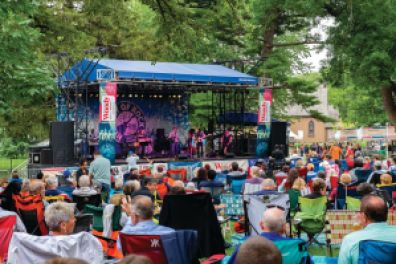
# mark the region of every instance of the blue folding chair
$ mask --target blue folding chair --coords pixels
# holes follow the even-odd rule
[[[372,240],[364,240],[359,242],[359,264],[391,264],[395,263],[396,257],[396,243]]]
[[[318,173],[314,172],[311,171],[307,173],[306,182],[308,183],[316,177],[317,177],[317,174]]]
[[[246,180],[244,179],[239,179],[237,180],[232,180],[231,185],[231,192],[234,194],[241,194],[242,190],[242,188],[244,185]]]
[[[343,160],[340,160],[341,164],[341,170],[344,171],[349,170],[347,162],[345,159],[341,159]]]
[[[368,169],[361,169],[357,168],[359,169],[355,169],[355,174],[358,180],[358,183],[366,182],[368,178],[372,172],[372,170]]]
[[[224,184],[228,183],[227,182],[227,176],[226,174],[218,173],[215,178],[215,180],[223,183]]]

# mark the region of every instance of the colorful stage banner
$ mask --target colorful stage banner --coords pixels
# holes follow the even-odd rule
[[[187,171],[187,180],[189,181],[194,177],[195,177],[197,172],[202,166],[202,162],[169,162],[168,165],[168,169],[176,169],[185,168]]]
[[[258,117],[257,132],[257,136],[256,155],[262,158],[268,156],[269,148],[269,144],[271,124],[271,116],[272,94],[272,89],[266,89],[262,88],[259,92],[259,102]]]
[[[117,84],[109,82],[100,83],[99,92],[99,99],[100,103],[99,108],[99,150],[102,155],[107,158],[114,164],[116,153],[116,137],[117,131],[116,127],[117,109],[116,101],[117,95]]]

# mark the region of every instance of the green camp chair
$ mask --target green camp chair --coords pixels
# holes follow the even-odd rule
[[[315,236],[321,233],[325,226],[325,218],[327,201],[327,197],[323,196],[319,198],[313,199],[301,197],[298,198],[300,211],[295,214],[294,220],[297,225],[299,238],[302,230],[307,233],[309,239],[308,244],[316,243],[320,245],[323,244],[318,241]]]
[[[308,263],[309,258],[309,254],[307,248],[307,243],[304,241],[300,239],[293,239],[289,240],[283,239],[282,240],[278,240],[272,241],[282,254],[282,263],[293,264]]]
[[[292,222],[293,219],[298,210],[298,199],[300,196],[300,191],[295,189],[290,189],[288,190],[290,206],[289,214],[289,218],[290,226],[289,224],[290,230],[290,236],[294,236],[293,235],[296,231]]]
[[[349,210],[355,211],[359,211],[360,210],[361,200],[353,197],[347,196],[346,197],[346,208]]]
[[[92,205],[87,204],[84,209],[84,213],[92,214],[93,216],[93,223],[92,228],[97,231],[102,232],[103,230],[103,207],[96,207]],[[120,221],[122,210],[121,211],[121,206],[115,206],[112,218],[112,225],[113,231],[118,231],[122,229],[122,228],[119,223]]]

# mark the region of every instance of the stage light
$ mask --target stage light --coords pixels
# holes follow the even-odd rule
[[[90,94],[89,97],[93,97],[93,94]]]
[[[162,98],[162,95],[159,95],[159,98]]]
[[[155,98],[157,98],[157,95],[152,96]]]
[[[122,94],[121,97],[124,98],[125,96],[125,94]]]
[[[95,94],[95,97],[99,97],[99,94]]]
[[[139,97],[138,96],[138,94],[135,94],[135,98]]]
[[[132,94],[129,94],[129,98],[133,97],[132,96]]]
[[[152,98],[152,95],[150,93],[149,98]]]
[[[145,95],[141,94],[141,98],[144,98],[144,96]]]
[[[176,98],[178,96],[174,95],[173,94],[173,98]]]
[[[178,97],[179,98],[181,98],[183,96],[179,94]]]
[[[78,97],[82,97],[82,94],[80,93],[79,92]]]

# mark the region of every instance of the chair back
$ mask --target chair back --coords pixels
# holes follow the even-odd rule
[[[285,179],[287,179],[287,175],[276,175],[275,178],[277,186],[281,185],[282,181]]]
[[[381,186],[379,189],[383,191],[387,192],[389,197],[392,197],[392,193],[395,192],[396,192],[396,184],[391,184],[393,185]]]
[[[83,212],[86,214],[92,214],[93,216],[93,220],[92,229],[96,230],[97,231],[103,231],[103,208],[101,207],[96,207],[92,205],[87,204],[85,207]]]
[[[300,196],[298,199],[299,204],[300,208],[300,212],[306,214],[307,216],[318,217],[324,216],[326,212],[327,197],[325,196],[324,196],[314,199],[305,198]]]
[[[369,176],[372,172],[372,170],[368,169],[355,169],[355,174],[358,180],[358,183],[365,182],[366,182]]]
[[[215,180],[223,183],[224,184],[228,183],[227,182],[227,176],[226,174],[218,173],[216,176]]]
[[[245,179],[241,179],[235,180],[237,179],[233,179],[231,183],[231,192],[234,194],[241,194],[242,192],[242,188],[244,185],[246,180]]]
[[[159,235],[130,235],[119,232],[119,238],[121,243],[123,255],[126,256],[130,254],[142,255],[148,257],[154,263],[163,264],[167,264],[167,260],[165,254],[160,237]]]
[[[353,197],[347,196],[346,197],[346,209],[355,211],[359,211],[360,210],[361,200]]]
[[[33,234],[38,236],[47,235],[48,233],[48,229],[45,223],[44,214],[44,209],[45,211],[44,205],[42,201],[41,196],[37,195],[38,196],[30,196],[22,197],[19,195],[13,195],[13,199],[15,203],[16,210],[25,226],[28,234]]]
[[[93,221],[93,215],[91,214],[83,214],[79,215],[75,215],[76,221],[73,233],[86,232],[90,232],[92,227]]]
[[[295,213],[296,212],[298,208],[298,204],[300,195],[300,191],[295,189],[289,189],[288,193],[289,195],[290,207],[290,211],[291,213]]]
[[[73,195],[72,198],[73,200],[76,204],[76,206],[79,211],[83,211],[86,205],[89,205],[98,206],[102,203],[102,199],[101,194],[97,194],[95,195],[87,196],[83,196]]]
[[[347,161],[345,159],[341,159],[343,160],[340,160],[341,164],[341,170],[343,171],[347,171],[349,169],[348,166]]]
[[[220,197],[221,204],[225,204],[225,210],[224,212],[226,216],[240,216],[244,215],[243,202],[242,195],[234,194],[222,194]]]
[[[335,176],[331,176],[330,179],[330,184],[331,190],[339,188],[338,187],[339,178]]]
[[[244,190],[243,192],[244,196],[246,194],[250,194],[261,190],[261,184],[259,183],[254,183],[256,184],[250,183],[245,182],[243,190]]]
[[[384,264],[391,264],[395,263],[396,257],[396,243],[372,240],[364,240],[359,242],[359,264],[379,263]]]
[[[213,199],[215,204],[219,204],[220,202],[220,197],[224,192],[224,186],[220,187],[217,187],[213,186],[211,187],[201,187],[200,189],[210,193]]]
[[[307,263],[302,260],[306,260],[309,256],[307,248],[307,243],[304,241],[300,239],[284,239],[280,240],[277,240],[273,241],[276,247],[278,248],[282,255],[282,263],[297,263],[295,264],[303,263]]]
[[[348,234],[354,231],[354,225],[356,221],[356,217],[358,213],[357,211],[341,210],[328,210],[326,213],[326,222],[327,238],[331,245],[340,245],[344,237]]]
[[[13,233],[14,227],[16,223],[16,215],[11,215],[9,216],[1,217],[0,220],[0,242],[1,240],[0,247],[0,263],[1,263],[7,259],[8,250],[9,246]]]

